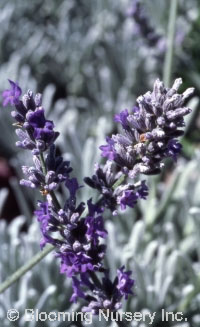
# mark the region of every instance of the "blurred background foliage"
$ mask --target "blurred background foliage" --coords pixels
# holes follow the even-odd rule
[[[7,78],[18,81],[23,90],[31,89],[35,92],[43,92],[43,102],[48,118],[54,121],[60,136],[57,143],[59,151],[70,161],[74,169],[74,175],[82,182],[84,176],[92,176],[94,163],[101,161],[98,146],[104,142],[105,136],[118,130],[112,116],[124,108],[132,109],[138,95],[152,89],[153,82],[158,77],[162,79],[163,65],[167,44],[166,38],[169,12],[169,0],[140,1],[140,11],[134,14],[135,0],[35,0],[31,1],[15,0],[0,0],[0,91],[8,87]],[[174,312],[182,311],[189,320],[184,322],[168,322],[165,326],[197,327],[200,323],[200,262],[200,199],[200,171],[199,167],[200,123],[199,105],[200,83],[199,44],[200,24],[200,5],[198,0],[179,0],[178,15],[176,23],[175,49],[173,78],[182,77],[184,82],[182,88],[194,86],[196,91],[189,104],[193,109],[193,113],[187,119],[185,136],[182,138],[183,152],[176,165],[167,160],[165,169],[161,176],[148,178],[150,193],[147,201],[141,202],[136,208],[114,218],[108,215],[107,226],[109,231],[108,252],[108,264],[113,274],[122,262],[133,270],[136,281],[135,295],[127,304],[126,310],[131,312],[148,310],[158,312],[154,326],[164,326],[160,316],[161,308]],[[15,135],[8,109],[2,108],[0,113],[0,214],[2,219],[0,231],[0,281],[2,281],[39,250],[38,227],[32,213],[39,195],[18,186],[18,179],[22,177],[20,165],[31,163],[31,157],[15,147]],[[10,326],[5,313],[11,307],[17,308],[21,312],[27,307],[43,309],[47,311],[60,311],[73,309],[69,301],[71,290],[69,281],[59,274],[58,264],[51,253],[47,258],[2,295],[0,295],[0,318],[5,326]],[[80,192],[80,199],[87,200],[91,195],[90,190],[85,186]],[[36,323],[28,324],[21,319],[17,325],[35,327]],[[136,322],[132,326],[146,327],[148,324]],[[65,194],[65,190],[59,190],[60,200]],[[141,13],[145,18],[146,25],[141,24]],[[41,327],[49,326],[50,322],[42,322]]]

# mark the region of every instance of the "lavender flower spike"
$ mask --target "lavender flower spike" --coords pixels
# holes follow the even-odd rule
[[[127,14],[134,19],[136,31],[139,35],[145,39],[150,47],[154,47],[160,45],[158,44],[162,45],[162,43],[165,43],[162,36],[157,33],[151,25],[148,17],[144,9],[140,0],[133,0],[131,6],[128,11]]]
[[[124,272],[122,267],[118,272],[118,274],[113,283],[109,279],[108,272],[105,268],[103,262],[106,250],[106,246],[103,241],[107,236],[107,232],[104,227],[104,223],[102,214],[105,206],[110,205],[115,211],[118,204],[123,208],[127,206],[133,207],[139,197],[145,197],[145,187],[143,183],[133,186],[128,184],[120,188],[120,185],[113,193],[112,186],[116,179],[115,172],[113,175],[109,167],[104,180],[104,174],[99,166],[99,180],[90,180],[94,185],[105,191],[105,195],[109,194],[107,203],[104,199],[101,204],[93,204],[91,199],[87,200],[88,213],[83,216],[84,211],[86,204],[82,202],[77,205],[76,200],[76,194],[80,187],[76,178],[71,178],[69,174],[73,171],[68,161],[64,161],[62,157],[56,154],[56,149],[54,143],[59,133],[54,131],[54,125],[52,121],[46,119],[44,109],[42,106],[42,97],[39,93],[34,97],[33,93],[29,90],[20,101],[21,90],[16,83],[9,81],[11,85],[11,90],[7,90],[3,93],[4,101],[4,105],[10,103],[15,106],[15,111],[12,112],[12,116],[16,121],[15,126],[20,127],[15,131],[19,139],[17,146],[32,152],[34,165],[30,167],[26,166],[21,167],[26,178],[21,180],[19,184],[32,188],[39,188],[43,196],[46,196],[45,201],[39,201],[38,204],[39,209],[34,212],[40,224],[42,239],[40,243],[41,249],[48,243],[54,245],[56,249],[56,256],[61,259],[60,271],[73,279],[72,280],[74,292],[70,300],[75,302],[79,298],[85,299],[88,305],[89,309],[96,313],[97,309],[109,308],[111,310],[116,310],[122,306],[121,302],[123,297],[127,298],[134,281],[130,279],[130,272]],[[62,182],[68,190],[68,196],[62,209],[57,199],[54,190],[58,188]],[[98,278],[96,273],[103,274],[102,283]],[[86,288],[86,292],[82,288]]]
[[[5,90],[2,95],[4,99],[3,103],[4,107],[10,103],[16,110],[11,113],[12,117],[18,122],[15,124],[26,131],[19,130],[16,131],[19,138],[19,141],[15,144],[21,148],[31,150],[34,155],[38,155],[47,150],[55,141],[59,134],[59,133],[54,131],[54,125],[52,121],[46,119],[44,113],[44,109],[42,106],[42,98],[41,94],[37,94],[33,98],[33,92],[29,90],[22,98],[20,101],[21,92],[21,88],[13,81],[9,80],[11,86],[11,90]]]
[[[71,298],[71,301],[76,302],[78,297],[84,297],[85,301],[87,301],[88,305],[83,307],[83,311],[87,312],[91,312],[94,314],[98,314],[100,310],[108,310],[114,312],[118,311],[122,306],[122,302],[123,296],[126,300],[130,294],[133,294],[132,290],[131,290],[134,285],[134,280],[130,278],[132,272],[128,271],[124,271],[124,266],[117,270],[117,275],[113,282],[110,280],[109,276],[108,271],[105,271],[101,282],[97,285],[92,281],[91,277],[87,274],[82,274],[79,282],[76,278],[73,282],[73,288],[74,292]],[[87,293],[85,290],[87,287]]]
[[[184,121],[184,116],[190,113],[191,109],[184,106],[185,100],[193,93],[194,89],[192,88],[187,89],[183,94],[179,94],[178,90],[182,82],[180,78],[175,80],[172,88],[166,88],[163,83],[157,78],[152,92],[148,92],[137,99],[137,106],[133,108],[131,114],[126,110],[115,116],[115,120],[121,123],[123,130],[123,134],[112,135],[107,141],[107,145],[101,146],[102,156],[114,161],[124,174],[134,179],[138,174],[157,174],[163,166],[163,158],[170,157],[176,159],[180,151],[181,146],[176,139],[184,133],[182,129],[185,126]]]
[[[133,208],[136,204],[139,199],[146,199],[148,193],[148,189],[144,180],[133,184],[127,183],[124,185],[120,184],[118,187],[114,187],[115,183],[122,177],[122,172],[117,172],[116,167],[112,161],[108,160],[104,166],[105,167],[100,167],[97,163],[95,166],[95,174],[91,178],[89,177],[84,178],[85,183],[89,185],[91,188],[96,189],[101,193],[102,197],[100,201],[99,200],[99,205],[110,209],[114,216],[118,213],[118,206],[120,206],[121,210],[125,210],[127,206]]]

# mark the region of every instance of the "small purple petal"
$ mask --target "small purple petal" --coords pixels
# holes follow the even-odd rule
[[[120,292],[123,297],[124,295],[126,300],[127,299],[129,294],[133,294],[132,290],[131,289],[134,285],[134,280],[130,278],[130,275],[133,273],[130,271],[125,272],[123,271],[125,267],[124,266],[117,270],[118,280],[117,288]]]
[[[3,91],[2,95],[4,99],[3,100],[3,106],[6,106],[10,103],[11,106],[17,105],[19,102],[19,97],[20,97],[22,92],[20,86],[19,88],[18,84],[10,80],[8,80],[10,84],[11,88],[12,89]]]

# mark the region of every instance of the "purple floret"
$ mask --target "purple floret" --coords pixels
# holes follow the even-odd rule
[[[26,116],[27,120],[32,127],[35,128],[43,128],[45,126],[46,120],[44,114],[44,109],[40,108],[36,109],[38,110],[32,111],[33,110],[28,111],[28,112]]]
[[[102,269],[102,260],[105,254],[106,249],[105,245],[100,243],[100,238],[104,238],[107,236],[107,232],[104,228],[103,219],[101,215],[99,215],[98,210],[91,215],[93,216],[88,215],[87,217],[79,219],[75,222],[72,216],[65,230],[63,235],[65,236],[66,241],[61,250],[61,252],[59,255],[61,258],[61,272],[70,277],[76,274],[80,273],[84,273],[87,271],[94,271]]]
[[[51,144],[55,139],[55,134],[54,129],[53,131],[54,126],[53,122],[49,120],[46,120],[44,114],[44,109],[40,108],[38,108],[34,111],[29,110],[26,116],[27,120],[27,121],[33,129],[33,135],[36,140],[41,140],[46,143],[49,144]]]
[[[115,115],[114,121],[115,120],[117,122],[121,123],[122,127],[125,129],[128,127],[128,123],[127,118],[129,115],[128,110],[126,109],[119,114]]]
[[[125,267],[124,266],[117,270],[118,281],[117,286],[116,286],[119,291],[121,294],[121,295],[125,297],[125,299],[128,299],[128,295],[133,293],[131,289],[134,285],[134,280],[130,278],[130,275],[133,273],[130,271],[124,272]]]
[[[46,244],[48,243],[52,244],[56,246],[57,245],[57,241],[50,235],[50,231],[55,231],[54,220],[50,213],[49,208],[48,202],[38,202],[39,209],[35,211],[35,215],[36,215],[38,222],[39,220],[41,232],[43,237],[42,238],[40,244],[41,249],[43,249]]]
[[[110,160],[114,160],[115,158],[115,153],[114,146],[115,142],[110,138],[108,137],[106,138],[107,144],[108,145],[104,145],[100,146],[100,150],[102,151],[102,157],[106,157]]]
[[[10,84],[11,88],[11,89],[3,91],[2,95],[4,99],[3,100],[3,106],[7,106],[10,103],[11,106],[17,105],[19,102],[19,98],[21,95],[22,91],[18,84],[10,80],[8,80]]]
[[[134,285],[134,280],[130,278],[132,272],[128,271],[124,271],[124,266],[117,270],[117,275],[113,282],[110,280],[108,271],[104,271],[104,276],[101,282],[97,285],[92,278],[91,274],[88,272],[80,275],[80,280],[75,280],[75,286],[73,286],[74,291],[71,300],[76,302],[78,297],[84,297],[88,304],[83,307],[82,311],[87,312],[91,312],[97,316],[100,310],[107,310],[116,311],[122,307],[122,302],[123,298],[128,299],[128,295],[134,294],[133,293],[132,289]]]
[[[180,154],[182,147],[182,146],[177,140],[173,139],[174,140],[170,140],[167,147],[167,156],[168,156],[172,157],[174,161],[176,161],[179,154]]]
[[[121,209],[121,210],[125,210],[126,208],[126,206],[128,206],[132,208],[134,208],[135,204],[137,203],[138,197],[136,193],[132,190],[127,190],[122,193],[122,195],[119,200],[120,205]]]
[[[78,298],[85,298],[85,294],[84,293],[81,289],[81,283],[76,277],[72,277],[72,283],[73,293],[70,299],[71,302],[75,302],[76,303]]]

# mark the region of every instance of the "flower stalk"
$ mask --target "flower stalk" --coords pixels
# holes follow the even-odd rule
[[[0,286],[0,294],[2,293],[11,286],[19,279],[36,265],[53,250],[54,250],[55,247],[51,245],[47,245],[43,250],[39,252],[35,255],[25,264],[21,267],[4,281]]]
[[[170,83],[171,83],[172,71],[173,67],[174,49],[175,31],[177,14],[178,4],[178,0],[170,0],[170,10],[168,24],[168,28],[167,45],[167,49],[165,57],[163,74],[163,78],[165,85],[169,87]]]

